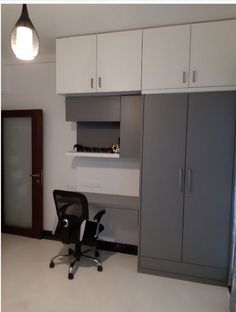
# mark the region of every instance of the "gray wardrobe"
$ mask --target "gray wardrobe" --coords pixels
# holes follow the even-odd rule
[[[219,284],[226,284],[228,271],[231,217],[232,195],[234,149],[235,129],[236,92],[216,92],[212,93],[154,95],[145,95],[144,106],[143,144],[141,186],[141,209],[139,261],[139,271],[177,277],[187,279],[203,281]]]

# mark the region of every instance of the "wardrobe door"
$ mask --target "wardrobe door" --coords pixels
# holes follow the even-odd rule
[[[165,259],[181,262],[183,205],[183,175],[184,169],[185,153],[187,103],[187,95],[183,94],[173,95],[149,95],[145,97],[144,110],[143,148],[142,169],[141,232],[141,244],[140,253],[142,257]]]
[[[228,258],[232,188],[233,161],[235,126],[235,115],[236,93],[208,93],[190,94],[189,99],[188,124],[186,158],[186,180],[184,218],[183,253],[183,262],[221,268],[227,268],[228,262]]]

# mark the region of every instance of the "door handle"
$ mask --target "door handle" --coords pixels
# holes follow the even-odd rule
[[[32,174],[28,175],[32,178],[36,178],[37,179],[36,182],[39,183],[41,182],[41,185],[43,185],[43,171],[42,169],[40,173]]]
[[[181,167],[179,170],[179,182],[178,180],[179,184],[179,191],[182,192],[183,192],[183,170]]]
[[[32,174],[28,175],[31,176],[32,178],[36,177],[34,178],[40,178],[40,173],[36,174]]]
[[[192,191],[192,171],[189,167],[187,170],[187,187],[188,193],[191,193]]]

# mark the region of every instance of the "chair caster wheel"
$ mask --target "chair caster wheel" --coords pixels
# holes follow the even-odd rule
[[[98,251],[96,249],[95,253],[95,257],[99,257],[100,255]]]
[[[68,275],[68,279],[71,280],[72,280],[74,276],[72,275],[74,274],[70,273]]]
[[[52,262],[54,261],[50,262],[49,266],[50,268],[54,268],[55,266],[54,262]]]
[[[103,272],[103,267],[102,266],[98,266],[97,269],[97,271],[101,272],[102,270]]]

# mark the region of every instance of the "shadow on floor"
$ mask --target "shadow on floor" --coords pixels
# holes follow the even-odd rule
[[[92,260],[88,258],[82,256],[80,260],[80,261],[77,262],[76,267],[74,273],[75,275],[80,266],[81,267],[97,267],[96,263]],[[99,253],[100,254],[98,258],[101,262],[102,264],[109,258],[116,253],[111,251],[102,250],[98,249]],[[54,261],[55,265],[55,267],[58,265],[64,264],[68,265],[68,269],[69,269],[69,265],[73,259],[73,255],[72,255],[68,257],[62,257],[61,259],[57,259]],[[59,251],[57,255],[52,255],[52,257],[61,255],[65,255],[69,253],[68,250],[69,248],[73,249],[75,245],[71,244],[69,245],[62,245],[62,247],[60,251]],[[83,246],[82,248],[82,252],[86,251],[87,250],[91,250],[85,254],[94,257],[94,248],[90,246]],[[49,259],[48,264],[49,264],[51,259]]]

